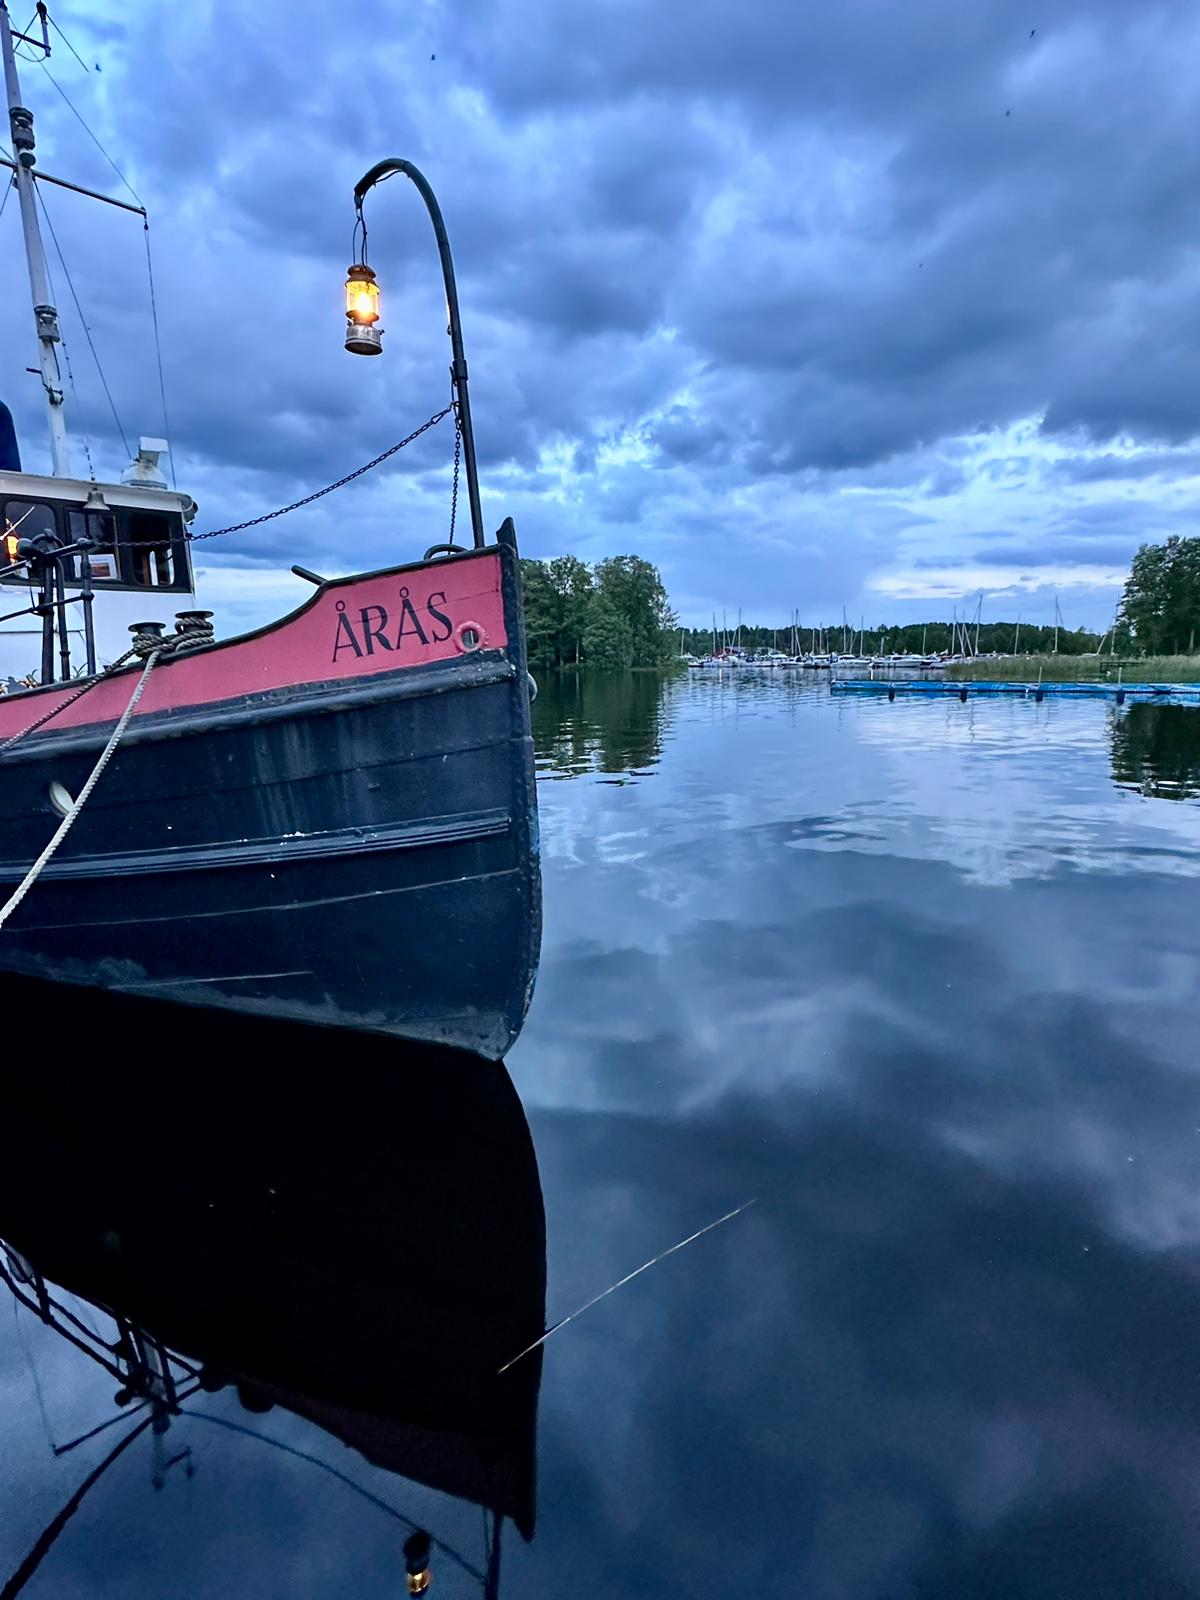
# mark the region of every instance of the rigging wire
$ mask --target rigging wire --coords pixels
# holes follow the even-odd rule
[[[80,402],[73,374],[73,370],[67,342],[60,329],[60,339],[68,381],[77,415],[82,414],[82,406]],[[96,474],[87,431],[80,427],[79,433],[88,467],[89,481],[96,482]]]
[[[93,70],[83,60],[74,46],[58,24],[53,16],[47,13],[48,21],[84,70],[89,73]]]
[[[152,1410],[150,1415],[135,1424],[101,1462],[84,1479],[68,1500],[39,1536],[25,1558],[0,1590],[0,1600],[14,1600],[34,1574],[93,1485],[121,1455],[155,1420],[156,1412]],[[198,1386],[180,1392],[179,1399],[189,1398]]]
[[[66,1454],[117,1424],[142,1411],[152,1403],[148,1400],[143,1400],[118,1412],[82,1434],[64,1444],[55,1447],[54,1452],[56,1458]]]
[[[21,41],[29,46],[30,42],[27,37],[38,18],[37,10],[18,35],[14,33],[14,53],[26,61],[35,62],[42,58],[34,55],[21,55]]]
[[[12,1302],[16,1337],[22,1351],[32,1379],[38,1408],[48,1444],[52,1453],[57,1454],[57,1450],[41,1383],[36,1364],[20,1319],[20,1302],[14,1297]]]
[[[93,340],[92,335],[80,303],[39,185],[35,187],[35,193],[51,236],[62,269],[96,366],[101,383],[127,456],[132,454]]]
[[[144,238],[157,370],[163,425],[163,434],[169,445],[172,438],[169,422],[159,324],[157,309],[148,217],[143,212]],[[170,449],[168,457],[170,465],[172,488],[177,490],[177,484],[174,449]]]
[[[60,95],[124,186],[137,202],[140,208],[143,202],[113,158],[45,64],[43,59],[39,64]]]
[[[12,190],[15,185],[12,180],[6,185],[3,198],[0,202],[0,217],[2,217]]]
[[[206,1421],[257,1440],[304,1461],[331,1475],[375,1506],[414,1531],[423,1531],[418,1524],[391,1505],[323,1459],[228,1418],[188,1408],[179,1410],[182,1416]],[[463,1557],[454,1547],[431,1535],[431,1543],[446,1555],[462,1569],[481,1584],[487,1581],[486,1575]],[[0,1600],[5,1600],[6,1591],[0,1594]]]
[[[115,160],[61,85],[41,58],[39,64],[61,97],[125,188],[142,209],[151,312],[155,346],[155,353],[164,435],[170,441],[171,437],[167,404],[160,332],[149,233],[149,224],[144,203]],[[51,23],[85,71],[91,71],[54,19],[50,18]],[[172,487],[177,488],[175,461],[173,451],[169,457]],[[129,448],[118,418],[116,422],[128,455]]]

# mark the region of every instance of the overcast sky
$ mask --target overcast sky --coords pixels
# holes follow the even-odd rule
[[[683,619],[705,625],[714,609],[764,620],[935,617],[985,594],[984,613],[1050,621],[1056,589],[1067,623],[1107,627],[1129,557],[1140,541],[1196,530],[1200,380],[1198,15],[1192,6],[1061,0],[851,0],[816,8],[785,0],[442,0],[186,5],[72,0],[55,14],[89,71],[57,39],[49,69],[149,207],[176,474],[200,504],[198,530],[260,513],[337,478],[409,431],[446,401],[448,361],[433,240],[416,191],[398,179],[368,197],[371,255],[384,291],[385,358],[369,361],[342,352],[341,286],[350,255],[353,181],[382,154],[408,155],[437,188],[456,252],[488,527],[513,514],[525,555],[639,553],[658,563]],[[307,511],[200,549],[204,595],[227,626],[284,610],[306,591],[286,570],[294,559],[331,573],[411,558],[446,533],[452,436],[448,423],[378,472]],[[53,189],[43,192],[128,438],[162,432],[139,220]],[[0,347],[29,467],[45,461],[14,202],[0,222],[11,287],[0,312]],[[118,180],[39,65],[21,66],[45,168],[120,194]],[[50,256],[78,398],[70,414],[103,478],[120,470],[123,452],[52,244]]]

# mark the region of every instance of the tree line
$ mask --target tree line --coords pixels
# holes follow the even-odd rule
[[[660,574],[652,563],[634,555],[613,556],[592,566],[570,555],[546,560],[522,559],[521,570],[528,651],[531,666],[543,668],[594,667],[609,670],[664,666],[677,652],[676,622]]]
[[[1161,544],[1143,544],[1134,557],[1113,628],[1104,633],[1013,620],[957,625],[938,620],[857,630],[841,623],[801,628],[740,625],[737,629],[679,628],[657,567],[636,555],[613,556],[592,566],[573,556],[521,561],[530,664],[543,668],[590,666],[612,669],[662,666],[680,654],[700,655],[735,641],[746,650],[850,650],[868,654],[954,652],[966,634],[971,649],[981,654],[1050,653],[1072,656],[1094,653],[1102,647],[1123,655],[1168,655],[1194,652],[1200,640],[1200,537],[1172,536]]]
[[[683,653],[705,656],[724,641],[752,651],[767,649],[820,653],[828,651],[879,654],[955,653],[962,649],[964,633],[970,650],[979,654],[1050,653],[1077,655],[1096,652],[1104,636],[1083,628],[1072,630],[1012,620],[978,624],[937,620],[899,625],[880,624],[865,630],[838,623],[823,627],[775,627],[742,625],[737,629],[687,628],[677,631],[676,644]]]

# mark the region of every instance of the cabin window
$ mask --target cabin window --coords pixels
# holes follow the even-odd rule
[[[0,500],[0,534],[11,532],[20,539],[55,534],[66,544],[74,544],[86,535],[91,540],[90,565],[95,588],[150,589],[189,593],[191,574],[183,519],[177,511],[118,505],[98,507],[10,498]],[[77,588],[82,582],[81,556],[74,551],[62,559],[67,585]],[[0,578],[0,584],[28,584],[34,581],[28,568]]]
[[[129,539],[130,577],[136,585],[149,587],[169,587],[173,581],[172,540],[172,521],[167,515],[158,512],[136,511],[130,513],[128,523]]]
[[[57,525],[54,509],[50,504],[20,500],[8,500],[4,507],[4,534],[14,533],[21,538],[33,538],[41,534],[57,535]]]
[[[115,582],[120,580],[116,519],[112,511],[90,511],[70,509],[68,513],[68,539],[73,543],[87,535],[94,543],[90,555],[90,562],[93,581],[98,583]],[[80,556],[71,557],[70,577],[77,580],[82,577]]]

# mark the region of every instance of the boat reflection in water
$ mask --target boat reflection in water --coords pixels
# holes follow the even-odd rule
[[[1133,704],[1122,713],[1113,712],[1110,723],[1111,758],[1113,781],[1121,787],[1133,788],[1150,797],[1183,800],[1200,796],[1200,707],[1163,704]]]
[[[123,1064],[118,1079],[95,1069],[52,1081],[8,1075],[6,1156],[0,1167],[0,1264],[11,1292],[120,1381],[113,1443],[142,1422],[156,1480],[188,1453],[188,1398],[199,1390],[233,1389],[250,1412],[278,1405],[317,1424],[381,1468],[485,1507],[494,1515],[484,1593],[497,1593],[500,1531],[507,1518],[529,1539],[534,1527],[535,1425],[541,1351],[499,1370],[544,1331],[545,1229],[537,1165],[523,1110],[504,1066],[442,1048],[215,1013],[191,1012],[108,994],[65,999],[56,991],[53,1012],[65,1056],[86,1059],[85,1039],[105,1038]],[[108,1331],[98,1338],[64,1306],[56,1285],[106,1313]],[[423,1534],[407,1548],[410,1592],[420,1593]],[[51,998],[36,985],[20,984],[20,1008],[34,1016]],[[26,1560],[37,1564],[53,1542],[52,1528]],[[225,1399],[226,1418],[254,1421]]]

